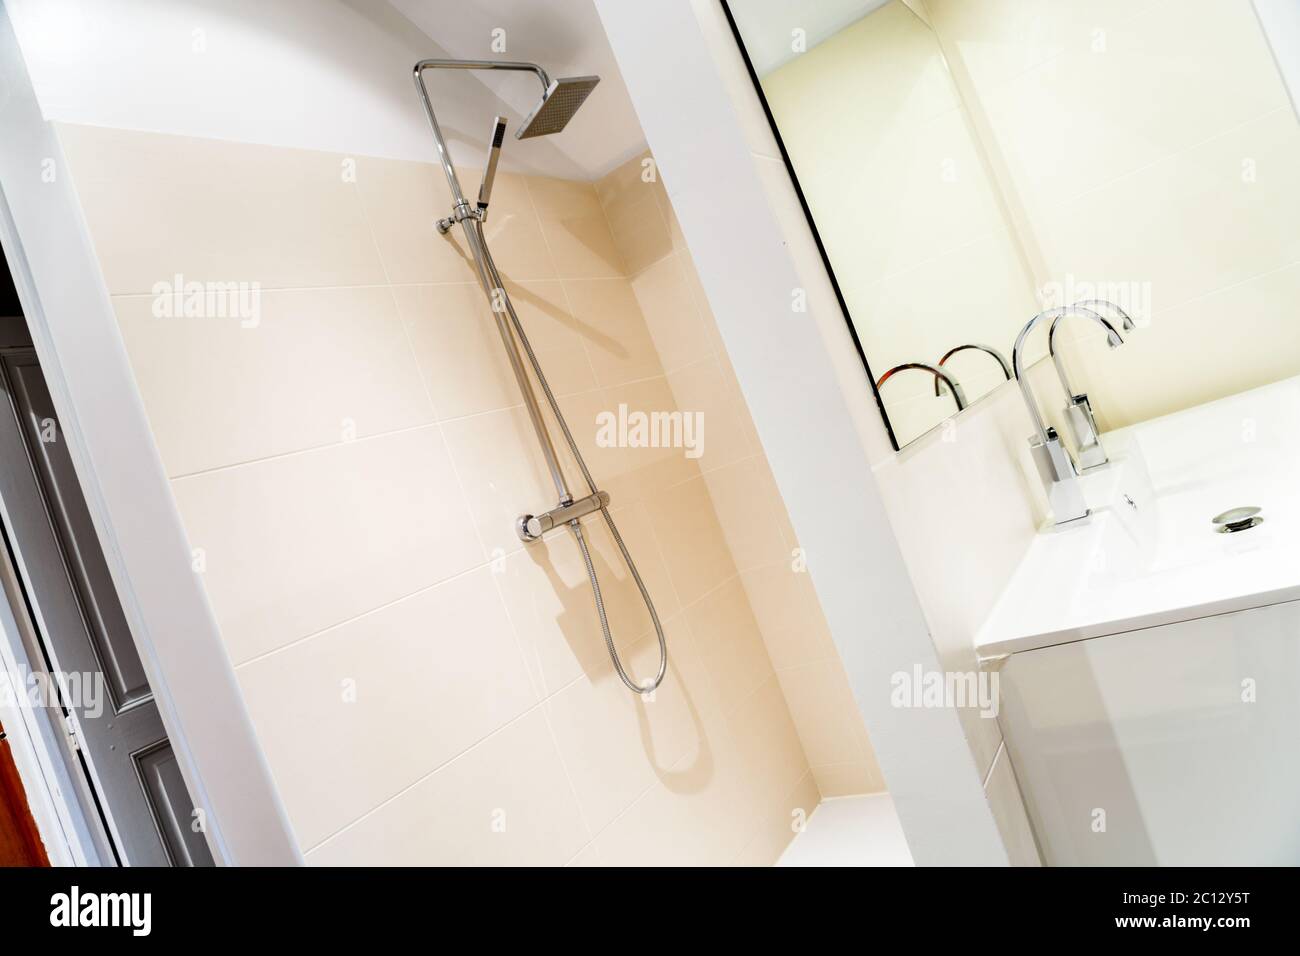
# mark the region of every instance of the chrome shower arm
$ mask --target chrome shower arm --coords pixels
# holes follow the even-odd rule
[[[423,75],[424,71],[430,69],[493,70],[532,72],[538,77],[544,92],[550,87],[550,76],[538,64],[520,61],[466,60],[450,59],[423,59],[416,63],[413,70],[413,77],[435,140],[438,155],[452,193],[457,221],[473,214],[465,198],[454,169],[446,143],[437,120]]]

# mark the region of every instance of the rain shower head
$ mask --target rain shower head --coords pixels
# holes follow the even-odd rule
[[[514,135],[518,140],[556,133],[562,131],[599,82],[599,76],[580,76],[576,77],[561,77],[550,82],[539,103],[525,119]]]

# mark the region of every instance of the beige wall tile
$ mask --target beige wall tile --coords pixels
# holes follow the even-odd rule
[[[823,798],[886,792],[886,786],[878,766],[873,760],[847,764],[815,765],[810,768]]]
[[[434,164],[364,157],[357,159],[357,179],[369,223],[374,232],[390,282],[397,284],[454,282],[478,282],[478,273],[459,225],[443,236],[436,231],[434,223],[452,213],[452,197],[441,168]],[[557,275],[523,176],[500,173],[495,182],[489,214],[484,227],[497,268],[507,280],[551,279]],[[467,196],[475,197],[481,171],[460,168],[456,171]]]
[[[709,436],[707,418],[701,432],[698,418],[692,419],[690,434],[686,430],[688,420],[683,416],[680,435],[675,434],[673,425],[661,425],[660,446],[640,444],[600,449],[611,483],[608,490],[617,495],[616,502],[642,501],[661,490],[699,476],[703,456],[692,457],[696,452],[684,446],[688,440],[707,451]],[[626,406],[628,415],[640,413],[645,415],[687,413],[691,410],[681,406],[669,380],[659,375],[602,391],[603,411],[618,416],[620,406]],[[628,442],[645,440],[636,438],[629,427]]]
[[[753,611],[762,628],[763,637],[773,664],[778,670],[812,662],[838,658],[838,653],[823,616],[809,573],[793,569],[791,559],[780,563],[749,569],[742,573],[741,579]]]
[[[549,280],[518,283],[508,282],[506,287],[516,311],[552,389],[558,396],[591,390],[597,387],[597,380],[583,341],[600,338],[605,334],[600,323],[590,324],[575,316],[563,282]]]
[[[470,284],[394,286],[392,292],[415,353],[424,381],[440,419],[451,419],[521,404],[522,400],[493,316],[480,289]]]
[[[738,750],[724,730],[710,731],[698,749],[687,755],[597,837],[603,863],[614,866],[722,866],[732,863],[760,822],[754,795]]]
[[[754,792],[771,801],[772,795],[787,794],[808,772],[808,763],[797,731],[775,675],[771,675],[730,713],[727,719],[729,729],[744,762]]]
[[[592,185],[545,177],[529,177],[528,189],[541,222],[543,232],[559,277],[563,279],[623,276],[625,272],[621,257],[616,248],[602,208]]]
[[[366,157],[354,158],[356,180],[368,224],[374,236],[389,282],[399,284],[460,282],[477,282],[477,272],[458,235],[441,236],[434,228],[434,221],[450,214],[452,203],[441,169],[428,163]]]
[[[703,415],[705,439],[698,462],[702,469],[712,470],[749,457],[758,451],[746,407],[737,385],[721,359],[711,357],[669,373],[668,382],[678,407],[683,411]]]
[[[538,683],[549,696],[583,675],[594,677],[608,658],[584,563],[572,533],[562,528],[501,561],[499,581],[506,604]],[[653,629],[641,596],[601,520],[585,521],[584,530],[601,585],[612,633],[618,647],[629,648]],[[619,509],[614,516],[663,621],[672,616],[679,607],[643,509]]]
[[[785,561],[789,558],[777,514],[784,515],[784,506],[765,466],[756,458],[751,458],[707,472],[704,477],[714,509],[736,566],[741,571]]]
[[[669,670],[661,686],[648,698],[635,696],[621,683],[609,662],[598,665],[590,676],[584,676],[547,700],[546,711],[587,824],[594,834],[599,832],[676,765],[684,756],[700,747],[706,735],[702,713],[712,708],[710,682],[678,618],[664,624],[669,648]],[[660,661],[657,640],[648,634],[624,658],[624,665],[635,680],[653,677]]]
[[[658,377],[608,389],[561,397],[560,405],[578,445],[600,487],[611,495],[615,507],[622,507],[642,501],[659,490],[699,475],[698,459],[687,458],[683,448],[646,444],[629,429],[626,443],[618,429],[620,405],[626,405],[626,414],[677,411],[676,403],[665,379]],[[561,460],[572,463],[567,448],[560,448]],[[575,465],[570,473],[580,475]]]
[[[566,867],[597,867],[603,865],[601,860],[598,845],[594,842],[585,847],[572,859],[566,865]]]
[[[443,427],[449,452],[469,504],[481,540],[490,555],[503,554],[524,547],[516,528],[516,519],[523,513],[532,514],[548,510],[557,504],[558,496],[528,416],[521,406],[449,421]]]
[[[736,567],[713,509],[707,487],[701,478],[696,478],[648,497],[647,508],[677,593],[684,604],[689,605],[734,576]]]
[[[426,427],[174,480],[172,486],[193,548],[203,551],[205,566],[202,578],[233,660],[237,664],[429,586],[485,561],[438,428]]]
[[[494,261],[499,271],[507,281],[521,281],[557,278],[567,274],[558,268],[560,261],[552,251],[552,235],[539,217],[528,186],[529,178],[515,174],[499,173],[495,182],[489,213],[484,229]],[[476,170],[462,175],[462,183],[472,182],[476,191],[480,173]],[[458,246],[465,248],[460,235],[452,235]],[[560,243],[560,252],[568,251],[568,246]]]
[[[687,616],[696,645],[716,688],[723,711],[731,715],[762,687],[774,673],[759,628],[738,577],[732,579],[687,608]]]
[[[512,531],[515,514],[551,505],[554,494],[522,410],[517,386],[458,232],[438,237],[432,224],[450,205],[436,166],[76,127],[66,134],[70,161],[113,292],[143,294],[178,270],[188,278],[262,282],[260,327],[152,326],[151,295],[118,300],[124,331],[174,487],[216,614],[301,842],[313,863],[725,863],[774,855],[789,823],[789,800],[816,793],[731,551],[751,561],[794,538],[757,460],[714,479],[735,523],[749,506],[780,510],[758,537],[726,532],[697,462],[677,448],[596,447],[596,416],[623,403],[639,411],[705,411],[709,468],[749,459],[758,443],[729,367],[661,182],[642,183],[638,157],[600,185],[501,175],[485,230],[523,322],[602,487],[614,494],[615,515],[669,633],[670,674],[651,702],[637,699],[613,678],[581,556],[568,529],[524,548]],[[617,644],[635,676],[650,676],[659,662],[650,616],[609,534],[595,517],[584,522]],[[355,420],[358,440],[342,441],[343,418]],[[224,387],[232,368],[242,377],[237,396]],[[356,681],[356,703],[341,700],[347,680]],[[626,263],[646,266],[633,288]],[[578,473],[559,442],[570,479]]]
[[[864,763],[866,759],[858,740],[862,721],[842,668],[837,660],[828,659],[779,671],[778,677],[809,762],[813,765]]]
[[[185,281],[259,283],[263,289],[384,284],[384,272],[354,185],[344,179],[343,157],[334,154],[94,127],[60,126],[59,131],[110,294],[153,294],[154,285],[183,274]]]
[[[434,415],[389,291],[381,287],[279,291],[262,293],[257,321],[234,318],[156,318],[151,296],[116,297],[113,301],[138,383],[168,474],[181,475],[430,423]]]
[[[670,255],[662,258],[634,276],[631,285],[660,361],[665,371],[671,372],[711,354],[714,344],[694,298],[688,276],[680,256]]]
[[[594,183],[597,196],[607,214],[614,214],[637,204],[651,184],[644,178],[647,165],[653,166],[653,160],[647,151],[629,159]],[[657,179],[657,168],[653,172]]]
[[[741,853],[736,863],[741,866],[762,867],[773,866],[819,804],[823,795],[813,774],[808,772],[784,799],[770,821],[766,822]]]
[[[607,387],[661,375],[664,369],[639,304],[627,279],[621,276],[616,278],[567,281],[564,285],[576,319],[586,331],[583,340],[599,385]]]
[[[629,194],[624,201],[613,207],[606,207],[609,224],[616,245],[622,256],[628,274],[634,275],[674,251],[668,225],[662,215],[658,197],[655,192],[658,183],[647,183],[639,193]]]
[[[525,661],[489,571],[482,568],[240,667],[238,678],[302,847],[312,847],[520,715],[536,702]]]
[[[590,841],[541,709],[534,709],[309,853],[308,862],[314,865],[470,865],[474,866],[525,865],[561,866]]]

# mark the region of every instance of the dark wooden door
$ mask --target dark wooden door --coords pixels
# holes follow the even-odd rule
[[[0,866],[7,867],[32,866],[49,866],[49,862],[31,812],[12,756],[10,742],[0,739]]]

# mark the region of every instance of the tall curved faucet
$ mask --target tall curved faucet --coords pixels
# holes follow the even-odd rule
[[[1132,331],[1136,329],[1136,325],[1134,321],[1126,311],[1113,301],[1102,299],[1088,299],[1079,301],[1072,304],[1076,307],[1083,307],[1099,311],[1105,310],[1113,315],[1118,317],[1121,322],[1121,328],[1125,331]]]
[[[1007,381],[1011,380],[1012,372],[1006,359],[999,351],[990,346],[972,343],[957,346],[946,352],[938,362],[938,367],[942,368],[951,357],[964,350],[975,350],[989,354],[997,361],[1003,372]],[[935,397],[942,395],[942,387],[940,379],[936,375],[935,384]]]
[[[1071,386],[1063,363],[1056,350],[1055,339],[1058,330],[1063,320],[1071,316],[1086,318],[1100,325],[1107,333],[1108,346],[1116,348],[1123,344],[1123,340],[1111,322],[1096,311],[1076,304],[1063,310],[1052,322],[1049,331],[1049,353],[1055,366],[1063,388],[1071,399],[1079,395]]]
[[[876,384],[878,390],[896,373],[907,370],[920,370],[928,372],[935,376],[936,395],[942,394],[939,390],[940,381],[946,385],[953,396],[957,411],[963,411],[967,406],[964,392],[956,380],[949,372],[937,367],[922,363],[903,363],[892,368],[882,375]]]
[[[1068,312],[1069,308],[1056,308],[1041,312],[1029,321],[1017,337],[1013,350],[1012,367],[1036,433],[1030,437],[1031,455],[1043,481],[1055,524],[1060,526],[1087,518],[1090,514],[1078,480],[1078,473],[1073,461],[1064,447],[1056,430],[1045,422],[1024,372],[1023,361],[1025,341],[1033,330],[1044,323],[1053,322]]]
[[[1093,409],[1086,393],[1076,391],[1070,384],[1064,364],[1055,347],[1055,336],[1062,321],[1071,316],[1086,318],[1100,325],[1107,333],[1108,346],[1113,349],[1123,344],[1123,340],[1111,322],[1093,309],[1078,304],[1065,308],[1053,319],[1049,332],[1049,352],[1067,396],[1066,420],[1074,441],[1078,466],[1082,471],[1106,465],[1109,459],[1101,443]],[[1088,300],[1106,305],[1114,305],[1101,300]],[[1133,322],[1125,315],[1129,327]]]

